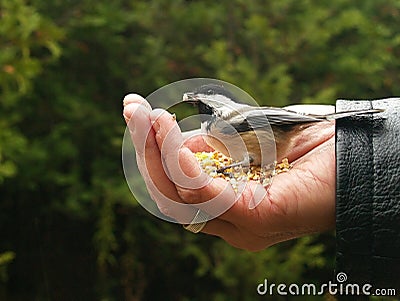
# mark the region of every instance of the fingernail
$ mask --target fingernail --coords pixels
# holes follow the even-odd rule
[[[157,132],[158,132],[160,128],[159,117],[164,114],[168,114],[168,112],[162,109],[154,109],[150,114],[150,118],[152,122],[153,127],[156,133]]]
[[[133,103],[137,102],[135,103],[141,102],[141,96],[136,94],[129,94],[125,96],[123,100],[123,105],[126,106],[132,103]]]
[[[125,106],[123,112],[123,116],[125,120],[127,123],[129,122],[131,118],[138,106],[134,104],[129,104],[131,105]]]
[[[128,117],[126,113],[125,114],[125,110],[123,113],[123,117],[124,117],[126,123],[128,124],[130,119],[130,117]]]
[[[132,103],[125,107],[123,114],[124,117],[127,123],[127,125],[132,135],[135,132],[136,122],[141,122],[142,119],[143,121],[143,117],[148,116],[149,112],[146,107],[140,104],[134,103]]]
[[[135,94],[129,94],[125,96],[123,100],[123,106],[125,107],[131,104],[139,104],[143,105],[149,110],[151,110],[152,109],[150,105],[141,95]]]

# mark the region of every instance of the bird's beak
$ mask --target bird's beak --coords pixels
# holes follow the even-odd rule
[[[199,100],[195,94],[191,92],[187,92],[189,93],[184,93],[182,101],[185,102],[190,103],[195,105],[198,104]]]

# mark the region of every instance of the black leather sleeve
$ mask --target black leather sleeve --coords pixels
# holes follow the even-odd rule
[[[338,100],[336,104],[336,112],[349,110],[377,108],[386,109],[383,113],[363,115],[336,120],[336,172],[337,176],[336,199],[336,236],[337,240],[336,273],[345,273],[348,279],[337,281],[345,283],[371,284],[375,288],[396,288],[400,294],[400,98],[393,98],[371,101],[354,101]]]

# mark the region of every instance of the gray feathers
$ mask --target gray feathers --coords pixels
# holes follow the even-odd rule
[[[185,93],[183,100],[197,105],[201,114],[211,116],[206,120],[202,120],[206,125],[207,130],[210,130],[211,126],[218,126],[223,134],[233,134],[234,130],[240,133],[253,130],[270,130],[271,127],[278,127],[282,130],[290,130],[293,126],[303,124],[337,119],[356,115],[383,112],[378,109],[360,110],[331,113],[326,114],[326,110],[322,113],[320,108],[327,106],[310,105],[307,113],[294,111],[286,108],[270,107],[256,107],[238,103],[233,95],[222,86],[216,85],[206,85],[201,87],[194,92],[189,93]],[[303,104],[303,108],[308,106]],[[292,106],[293,108],[302,106]]]
[[[263,129],[268,130],[272,127],[278,126],[284,129],[289,129],[293,126],[305,123],[317,122],[323,120],[311,116],[298,114],[294,112],[288,111],[280,108],[256,107],[244,106],[242,110],[232,111],[229,117],[229,126],[221,128],[221,131],[226,134],[232,134],[234,129],[239,132],[245,132],[251,130]]]

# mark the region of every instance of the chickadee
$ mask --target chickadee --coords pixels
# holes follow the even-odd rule
[[[271,156],[276,154],[276,158],[282,159],[286,151],[283,146],[288,144],[291,138],[299,132],[313,123],[332,120],[355,115],[382,112],[378,109],[359,110],[334,113],[311,114],[311,112],[301,113],[294,111],[295,106],[283,108],[273,107],[256,107],[239,103],[235,96],[222,86],[214,84],[203,85],[193,92],[184,93],[182,101],[194,104],[198,107],[201,121],[201,131],[206,134],[204,138],[207,144],[216,150],[240,162],[234,165],[263,165],[272,163]],[[330,109],[334,106],[303,105],[312,110]],[[219,170],[221,171],[233,166],[231,165]]]

